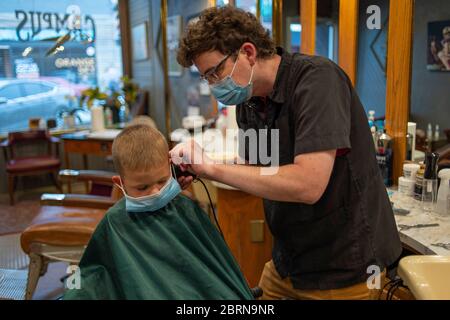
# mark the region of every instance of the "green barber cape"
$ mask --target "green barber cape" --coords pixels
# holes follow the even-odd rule
[[[155,212],[143,213],[128,213],[125,208],[125,199],[121,200],[109,210],[98,226],[89,243],[80,262],[81,280],[81,289],[67,289],[63,299],[242,299],[253,299],[252,295],[245,279],[221,235],[205,213],[190,199],[180,194],[165,207]]]

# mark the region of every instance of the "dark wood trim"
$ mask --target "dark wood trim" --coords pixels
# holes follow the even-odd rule
[[[123,74],[132,79],[132,54],[130,30],[131,26],[130,27],[129,14],[129,4],[128,0],[119,0],[118,4],[119,6],[119,14],[120,26],[121,38],[122,56]]]
[[[171,126],[171,87],[168,72],[168,58],[167,35],[167,19],[168,13],[167,0],[160,0],[160,21],[161,25],[162,45],[162,58],[164,89],[165,116],[165,124],[166,136],[168,141],[170,140]]]

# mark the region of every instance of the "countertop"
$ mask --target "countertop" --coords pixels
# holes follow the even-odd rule
[[[404,216],[403,215],[395,214],[396,221],[401,241],[418,252],[425,255],[435,255],[450,256],[450,250],[441,247],[433,246],[433,244],[440,243],[450,243],[450,216],[443,216],[433,212],[427,212],[423,210],[421,202],[414,199],[414,198],[403,195],[394,190],[389,190],[391,200],[394,204],[395,208],[405,209],[411,212]],[[402,224],[406,225],[429,224],[435,224],[436,222],[440,226],[423,228],[415,228],[407,230],[400,230],[398,225]]]

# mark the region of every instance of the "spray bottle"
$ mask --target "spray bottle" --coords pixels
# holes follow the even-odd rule
[[[377,142],[377,149],[376,155],[379,168],[383,178],[384,184],[388,187],[392,186],[393,157],[392,142],[392,138],[387,134],[384,128],[382,132],[378,137]]]

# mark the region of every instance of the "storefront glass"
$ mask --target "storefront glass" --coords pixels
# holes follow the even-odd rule
[[[85,88],[97,86],[106,91],[118,87],[122,73],[121,44],[117,0],[62,0],[58,1],[36,0],[3,2],[0,10],[0,134],[12,131],[27,129],[29,118],[40,118],[44,120],[55,119],[58,125],[62,125],[62,119],[65,114],[77,113],[75,118],[78,123],[89,122],[88,112],[75,112],[79,105],[77,98]]]

